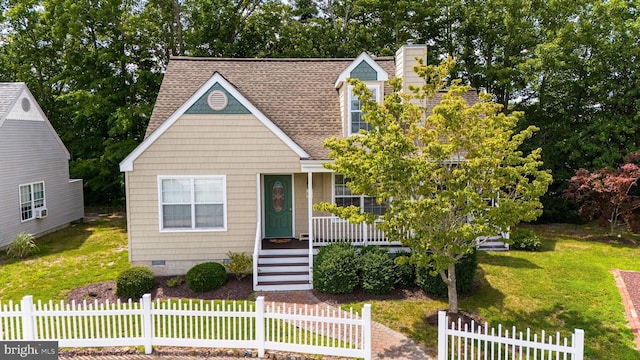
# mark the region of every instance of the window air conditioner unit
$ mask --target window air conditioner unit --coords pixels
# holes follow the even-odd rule
[[[47,208],[43,207],[39,208],[36,208],[35,211],[35,217],[38,218],[46,218],[48,214],[48,212]]]

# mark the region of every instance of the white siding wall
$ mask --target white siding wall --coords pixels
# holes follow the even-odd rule
[[[300,171],[299,157],[285,144],[252,115],[184,115],[133,162],[133,171],[126,173],[130,258],[133,264],[151,266],[152,260],[164,260],[166,265],[151,267],[157,274],[166,275],[183,274],[195,264],[207,261],[219,261],[225,259],[227,251],[252,253],[258,216],[258,201],[256,197],[256,174],[292,174]],[[159,231],[159,216],[157,179],[158,175],[225,175],[227,183],[227,231],[217,232],[183,232],[171,233]],[[307,211],[299,208],[297,203],[295,209]],[[296,182],[296,189],[300,188]]]
[[[37,235],[45,233],[80,219],[84,216],[82,187],[82,180],[70,182],[69,178],[68,161],[66,153],[51,131],[50,127],[43,121],[15,120],[5,120],[0,129],[0,247],[6,246],[14,239],[16,234],[23,232]],[[49,214],[47,218],[30,220],[25,222],[21,222],[19,198],[19,184],[45,181],[45,199]]]

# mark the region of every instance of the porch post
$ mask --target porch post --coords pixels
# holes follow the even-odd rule
[[[262,213],[261,208],[262,204],[261,179],[261,174],[256,172],[256,212],[257,216],[256,221],[256,233],[254,241],[254,246],[252,267],[253,275],[253,289],[255,290],[258,285],[258,277],[259,269],[258,265],[259,259],[259,254],[261,250],[262,246]]]
[[[368,246],[369,236],[368,229],[368,225],[366,222],[362,222],[361,224],[362,228],[363,240],[364,246]]]
[[[308,174],[307,188],[308,210],[308,234],[309,256],[309,280],[312,285],[313,283],[313,241],[314,237],[313,230],[313,173],[309,171]]]

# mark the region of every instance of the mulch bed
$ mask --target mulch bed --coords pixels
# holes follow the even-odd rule
[[[346,294],[329,294],[323,293],[313,290],[314,295],[321,301],[332,305],[348,303],[361,302],[372,300],[426,300],[431,299],[419,288],[416,287],[412,288],[404,288],[394,289],[391,293],[379,295],[368,294],[362,290],[358,290],[352,293]]]
[[[189,299],[220,300],[244,300],[253,299],[253,283],[250,275],[238,281],[235,277],[230,276],[227,283],[220,288],[212,291],[199,293],[191,291],[183,281],[180,285],[171,287],[167,286],[167,282],[176,276],[156,277],[156,285],[150,292],[153,300],[177,298]],[[348,294],[326,294],[315,291],[312,292],[320,301],[334,305],[372,300],[426,300],[431,299],[420,288],[398,288],[387,294],[381,295],[372,295],[361,290]],[[68,295],[68,300],[80,303],[84,301],[103,303],[107,301],[111,303],[118,301],[115,291],[116,286],[114,281],[96,283],[72,290]],[[119,299],[123,302],[127,299]]]
[[[245,300],[250,299],[253,293],[253,285],[251,277],[246,277],[238,281],[235,277],[230,276],[228,282],[222,287],[213,291],[198,293],[191,290],[187,287],[184,281],[180,285],[171,287],[167,286],[167,281],[175,277],[156,277],[156,285],[151,292],[152,300],[159,299],[184,298],[188,299],[219,300]],[[85,300],[91,303],[95,302],[102,303],[109,301],[111,304],[119,300],[115,293],[116,286],[114,281],[103,282],[96,283],[72,290],[68,295],[68,300],[80,303]],[[126,299],[119,299],[123,301]]]

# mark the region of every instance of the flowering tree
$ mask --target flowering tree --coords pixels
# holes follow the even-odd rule
[[[378,225],[390,239],[400,241],[412,250],[410,261],[417,266],[430,268],[438,274],[448,286],[449,312],[458,313],[458,303],[455,270],[456,264],[477,246],[477,240],[498,234],[521,221],[533,220],[540,215],[542,206],[539,200],[552,179],[548,171],[540,170],[540,148],[526,155],[519,148],[523,141],[531,136],[537,128],[532,126],[520,132],[514,131],[519,114],[508,115],[501,112],[502,106],[491,101],[491,95],[483,94],[476,104],[467,104],[463,96],[471,89],[457,81],[445,82],[453,62],[430,67],[419,62],[414,71],[424,79],[424,86],[414,88],[411,94],[400,93],[400,80],[391,81],[395,91],[386,97],[383,104],[376,103],[366,85],[357,81],[351,81],[363,105],[363,118],[371,125],[369,130],[347,138],[330,138],[324,143],[334,161],[324,165],[349,179],[348,185],[353,193],[367,195],[390,205],[382,216],[364,213],[354,206],[346,207],[325,203],[317,207],[355,223],[379,221]],[[439,104],[431,110],[425,103],[447,85],[449,89]],[[498,200],[499,206],[488,206],[491,200]]]
[[[603,227],[609,226],[611,235],[621,219],[626,224],[628,230],[635,233],[640,232],[640,189],[638,189],[638,181],[640,177],[640,167],[633,163],[626,163],[614,170],[604,168],[591,173],[585,169],[579,169],[569,181],[569,186],[564,192],[564,197],[574,201],[579,205],[579,215],[588,220],[597,219],[599,225]]]

